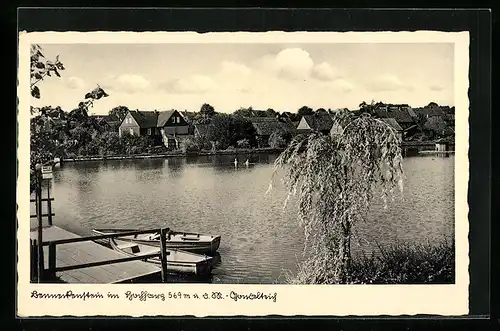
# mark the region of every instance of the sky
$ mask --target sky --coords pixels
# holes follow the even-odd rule
[[[57,54],[66,69],[61,72],[61,79],[53,76],[40,82],[41,99],[31,99],[34,106],[59,106],[68,111],[74,109],[87,93],[99,84],[110,96],[96,101],[90,113],[105,114],[114,107],[121,105],[140,110],[163,110],[172,109],[198,111],[203,103],[209,103],[219,112],[229,113],[241,107],[295,112],[304,105],[314,108],[343,108],[356,109],[361,102],[381,101],[388,103],[406,103],[414,107],[424,106],[432,101],[442,105],[454,105],[454,45],[447,43],[424,44],[420,43],[360,44],[325,43],[317,44],[219,44],[198,43],[194,44],[41,44],[45,58],[54,59]]]

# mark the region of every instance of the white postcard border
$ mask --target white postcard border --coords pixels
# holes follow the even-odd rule
[[[186,316],[233,316],[237,315],[254,316],[281,315],[285,316],[304,315],[318,316],[325,315],[341,316],[412,315],[420,314],[453,315],[464,315],[468,313],[468,290],[469,284],[468,203],[467,199],[469,171],[468,153],[469,131],[468,71],[469,67],[469,32],[459,32],[415,31],[417,32],[277,32],[255,33],[241,32],[200,34],[195,32],[21,32],[19,36],[18,117],[18,164],[19,168],[17,197],[18,211],[18,257],[17,312],[20,317],[55,316]],[[456,112],[455,179],[455,232],[456,254],[456,283],[452,285],[303,285],[240,285],[204,284],[136,284],[128,285],[30,284],[29,279],[29,188],[29,123],[31,98],[29,84],[29,62],[30,44],[35,43],[200,43],[212,43],[432,43],[455,43],[455,80],[454,93]],[[163,293],[208,294],[219,291],[225,296],[224,300],[202,299],[168,299],[161,301],[150,299],[143,301],[126,299],[123,294],[129,290],[135,292]],[[65,293],[69,290],[76,294],[83,291],[98,292],[104,294],[104,299],[38,299],[30,297],[33,290],[42,293]],[[243,294],[259,291],[268,294],[276,293],[276,303],[271,300],[231,300],[231,291]],[[120,299],[107,298],[108,292],[119,293]]]

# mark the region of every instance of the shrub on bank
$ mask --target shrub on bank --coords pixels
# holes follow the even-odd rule
[[[444,241],[433,245],[429,244],[414,244],[396,243],[395,245],[385,248],[380,248],[380,254],[362,255],[353,257],[351,262],[349,275],[346,283],[351,284],[451,284],[455,283],[455,248],[454,241]],[[296,276],[289,274],[285,275],[289,283],[294,284],[303,284],[314,283],[311,279],[307,278],[310,273],[300,272],[305,266],[301,265]],[[320,280],[319,283],[331,284],[333,282],[322,274],[316,276],[316,281]]]
[[[350,283],[361,284],[450,284],[455,282],[455,247],[454,242],[448,242],[444,241],[436,245],[426,244],[418,244],[412,245],[399,243],[393,246],[380,249],[380,255],[363,256],[353,259],[351,267]]]
[[[251,148],[251,147],[250,143],[248,139],[242,139],[237,141],[237,146],[238,148],[247,149]]]
[[[195,153],[199,151],[201,149],[200,148],[197,142],[194,140],[190,138],[185,138],[180,144],[180,150],[184,153]]]

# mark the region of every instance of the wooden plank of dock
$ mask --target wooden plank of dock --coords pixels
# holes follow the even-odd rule
[[[64,282],[69,283],[98,284],[120,283],[130,281],[153,274],[159,274],[162,269],[152,264],[138,260],[73,270],[59,272],[55,275]],[[109,248],[103,246],[92,241],[85,241],[83,242],[61,244],[56,246],[56,266],[60,267],[93,262],[123,258],[123,255]],[[63,229],[57,226],[43,227],[43,242],[72,238],[78,238],[79,236]],[[48,268],[48,246],[44,246],[44,258],[45,268]],[[31,239],[37,239],[37,230],[30,232]]]

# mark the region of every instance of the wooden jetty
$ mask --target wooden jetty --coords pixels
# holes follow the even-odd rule
[[[43,227],[43,241],[44,279],[48,281],[56,279],[66,283],[77,283],[90,284],[94,283],[105,284],[119,283],[139,281],[143,278],[153,275],[162,273],[162,268],[135,258],[125,257],[120,253],[92,241],[94,236],[82,237],[56,226]],[[38,229],[30,233],[32,245],[36,245],[35,241],[38,235]],[[159,256],[154,254],[148,258]],[[149,257],[143,255],[142,260]],[[36,253],[36,248],[31,251]]]
[[[50,182],[48,182],[46,199],[42,197],[42,181],[52,178],[52,167],[43,167],[37,164],[35,199],[29,200],[35,203],[36,209],[36,214],[29,217],[38,219],[38,228],[30,232],[30,275],[31,281],[36,281],[40,283],[47,282],[79,283],[86,284],[102,284],[134,282],[155,274],[161,274],[162,283],[167,281],[167,257],[169,253],[166,249],[166,239],[169,229],[160,229],[160,252],[139,256],[125,256],[94,241],[98,240],[149,233],[157,233],[158,229],[83,237],[53,225],[52,218],[53,214],[51,203],[54,199],[50,195]],[[144,262],[148,259],[160,257],[160,266]],[[47,202],[47,214],[42,214],[42,202]],[[48,217],[48,226],[43,226],[42,217]]]

